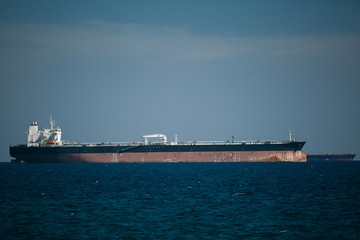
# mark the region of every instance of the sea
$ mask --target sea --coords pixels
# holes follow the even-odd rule
[[[98,163],[66,164],[20,164],[0,163],[0,239],[7,239],[360,239],[360,161],[347,162],[268,163],[128,163],[102,164]]]

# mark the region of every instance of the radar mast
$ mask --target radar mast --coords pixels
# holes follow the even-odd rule
[[[53,129],[55,125],[55,120],[53,120],[51,114],[50,116],[50,125],[51,129]]]

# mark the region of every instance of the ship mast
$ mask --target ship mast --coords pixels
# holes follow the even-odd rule
[[[50,126],[52,130],[55,125],[55,120],[53,120],[51,114],[50,117]]]

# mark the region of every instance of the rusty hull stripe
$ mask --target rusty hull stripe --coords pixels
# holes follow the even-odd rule
[[[51,162],[83,162],[106,163],[112,163],[125,162],[129,163],[138,162],[306,162],[306,155],[301,151],[259,151],[255,152],[159,152],[137,153],[92,153],[70,154],[47,155],[43,155],[36,161],[45,162],[51,159]]]

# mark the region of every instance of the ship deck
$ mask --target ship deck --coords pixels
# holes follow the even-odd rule
[[[186,141],[175,143],[177,142],[151,142],[147,143],[141,142],[85,142],[85,143],[69,141],[64,140],[61,145],[55,144],[56,145],[50,144],[45,144],[40,147],[52,147],[56,146],[67,147],[79,147],[110,146],[141,146],[154,145],[175,146],[173,145],[181,146],[200,145],[198,146],[213,145],[255,145],[274,144],[274,145],[291,143],[296,141],[288,141],[290,140],[285,141],[265,140],[259,140],[251,141],[253,140],[245,141]],[[26,144],[18,144],[16,145],[10,145],[10,147],[26,147]]]

